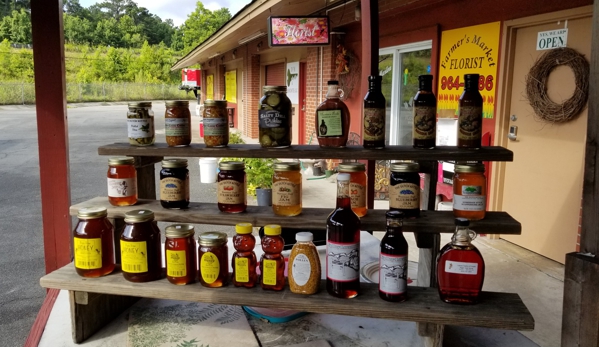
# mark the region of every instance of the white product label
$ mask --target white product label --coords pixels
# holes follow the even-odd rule
[[[400,255],[402,256],[392,255],[380,254],[379,265],[379,290],[388,294],[401,294],[406,292],[407,282],[407,276],[408,268],[407,255]]]
[[[131,178],[119,179],[107,178],[108,188],[108,197],[126,197],[133,196],[137,194],[137,189],[136,182],[135,178]]]
[[[359,278],[359,243],[340,243],[329,241],[328,240],[326,246],[327,278],[335,281],[344,282],[348,282],[353,281]]]
[[[462,194],[458,195],[454,194],[453,205],[454,210],[470,211],[484,211],[486,206],[486,196],[481,195],[481,186],[463,186],[462,189]]]
[[[311,272],[311,266],[310,262],[308,258],[305,254],[299,254],[294,258],[293,263],[291,269],[294,280],[298,286],[302,286],[306,284],[310,278]]]
[[[154,136],[154,127],[153,118],[147,118],[145,119],[127,119],[128,131],[128,138],[146,138]]]
[[[478,275],[478,264],[476,263],[461,262],[453,261],[446,261],[445,266],[445,272],[450,273],[470,275]]]
[[[187,136],[190,132],[190,128],[189,119],[185,118],[165,118],[165,136]]]

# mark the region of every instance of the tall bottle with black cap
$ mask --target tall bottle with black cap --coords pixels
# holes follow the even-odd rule
[[[368,76],[368,91],[364,99],[363,106],[363,147],[371,149],[381,149],[385,147],[385,135],[386,113],[386,100],[381,91],[382,76]]]
[[[413,108],[413,147],[416,148],[431,149],[435,147],[436,143],[436,98],[432,90],[433,75],[421,75],[418,77],[419,83],[419,90],[414,97]]]
[[[457,132],[457,144],[458,148],[477,149],[481,148],[482,130],[482,124],[483,100],[478,88],[479,84],[479,74],[464,74],[464,90],[459,99],[458,131]]]
[[[379,295],[383,300],[397,302],[405,301],[407,296],[408,262],[408,245],[402,231],[403,219],[403,213],[399,211],[391,210],[386,213],[386,233],[380,243],[379,270]]]

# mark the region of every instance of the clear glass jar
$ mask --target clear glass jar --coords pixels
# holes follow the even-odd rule
[[[247,205],[247,186],[245,168],[245,164],[242,162],[230,161],[219,162],[219,168],[217,190],[217,206],[220,211],[230,213],[238,213],[245,212]]]
[[[152,102],[134,102],[132,103],[128,103],[127,122],[129,143],[134,146],[146,146],[153,145],[155,141],[154,113],[151,108]]]
[[[199,244],[198,258],[199,260],[199,281],[203,286],[213,288],[225,286],[228,284],[229,267],[228,258],[227,233],[213,231],[201,233],[198,240]]]
[[[193,226],[188,224],[174,224],[166,227],[165,232],[166,239],[165,242],[165,254],[166,276],[169,282],[176,285],[184,285],[192,283],[196,280],[197,272],[197,259],[196,252],[197,250],[194,236],[195,232]]]
[[[367,203],[367,177],[365,164],[361,163],[341,163],[338,167],[338,173],[348,173],[350,176],[350,188],[351,208],[358,217],[362,217],[366,215],[368,210]]]
[[[302,210],[302,175],[300,170],[300,166],[298,162],[285,162],[281,163],[275,163],[273,167],[272,204],[273,211],[276,215],[283,216],[295,216],[300,214]]]
[[[114,206],[130,206],[136,204],[138,200],[137,185],[137,173],[134,164],[135,160],[131,157],[115,157],[109,159],[108,162],[109,167],[107,174],[108,198],[109,203]]]
[[[91,207],[79,209],[77,216],[79,221],[73,232],[73,243],[74,263],[77,274],[83,277],[99,277],[109,274],[114,270],[115,266],[114,228],[107,218],[107,209],[103,207]]]
[[[466,218],[470,220],[480,220],[484,218],[486,213],[487,181],[484,174],[485,168],[483,164],[456,164],[454,169],[453,188],[453,209],[455,218]]]
[[[188,164],[187,159],[166,159],[162,161],[162,169],[160,172],[160,201],[162,207],[170,209],[183,209],[188,207],[189,203],[190,190],[189,183],[189,172],[187,168]]]
[[[191,114],[189,108],[189,101],[179,100],[170,100],[165,102],[165,130],[166,142],[169,147],[181,147],[188,146],[191,142],[192,138],[191,133]]]
[[[259,118],[259,142],[264,149],[270,147],[279,148],[290,147],[292,140],[292,133],[291,129],[292,123],[292,105],[286,94],[287,86],[264,86],[263,89],[264,96],[260,99]]]
[[[204,103],[203,119],[204,133],[204,142],[207,147],[223,147],[228,145],[229,141],[229,132],[227,108],[227,100],[205,100]]]
[[[124,220],[126,224],[120,236],[121,258],[121,264],[123,276],[126,280],[133,282],[147,282],[157,280],[162,277],[162,250],[160,230],[154,220],[154,213],[149,210],[134,210],[126,213]]]

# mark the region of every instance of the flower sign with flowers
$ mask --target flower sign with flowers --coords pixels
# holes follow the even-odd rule
[[[269,47],[302,45],[305,46],[313,46],[328,45],[330,42],[329,17],[278,17],[272,16],[268,18],[269,30]]]

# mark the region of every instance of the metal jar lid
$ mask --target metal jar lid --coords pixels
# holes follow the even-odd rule
[[[226,107],[227,105],[227,101],[225,100],[216,100],[208,99],[204,101],[204,106],[206,107],[210,107],[214,106],[219,107]]]
[[[277,163],[273,163],[273,169],[276,171],[298,171],[300,170],[300,166],[299,162],[281,162]]]
[[[341,172],[363,172],[366,170],[365,165],[366,164],[360,163],[340,163],[338,166],[338,171]]]
[[[125,215],[124,221],[128,223],[139,223],[148,221],[152,221],[154,218],[154,212],[150,210],[131,210],[133,211],[126,212]]]
[[[77,217],[80,219],[85,219],[83,220],[92,219],[106,217],[107,215],[107,210],[105,207],[95,206],[89,206],[91,207],[86,207],[79,209],[77,213]]]
[[[195,234],[194,228],[195,227],[189,224],[173,224],[168,226],[167,226],[165,230],[165,236],[168,238],[183,238],[187,237],[192,236]]]
[[[245,168],[245,163],[238,161],[223,161],[219,163],[219,169],[222,170],[244,170]]]
[[[165,106],[168,107],[181,107],[179,106],[188,107],[189,105],[189,101],[183,100],[169,100],[165,102]]]
[[[483,164],[477,163],[463,163],[459,164],[455,164],[454,171],[457,173],[481,173],[485,172],[485,168]]]
[[[227,234],[222,232],[214,231],[210,231],[208,232],[204,232],[199,235],[198,240],[199,244],[202,246],[219,246],[226,243],[227,241]]]
[[[418,172],[419,170],[419,164],[414,162],[394,162],[396,163],[392,163],[390,168],[392,172]]]
[[[151,102],[131,102],[127,104],[129,108],[151,108],[152,104]]]
[[[274,91],[275,92],[285,92],[287,91],[287,87],[285,86],[270,86],[266,85],[268,86],[263,86],[263,93]]]
[[[165,168],[184,168],[188,166],[188,162],[187,159],[178,159],[174,158],[176,159],[168,159],[162,160],[162,167]]]
[[[108,159],[108,164],[112,166],[115,165],[132,165],[135,163],[135,159],[132,157],[113,157]]]

